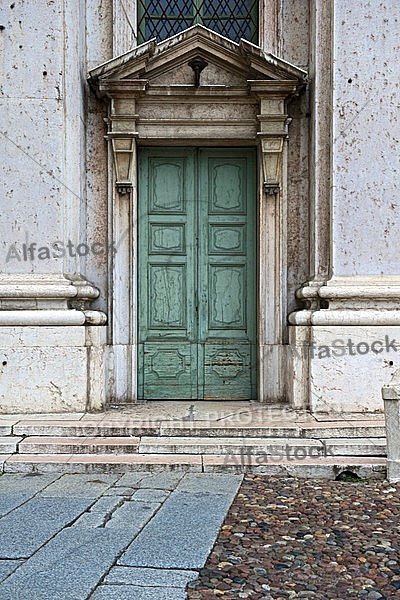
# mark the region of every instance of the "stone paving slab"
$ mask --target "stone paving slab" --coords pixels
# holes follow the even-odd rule
[[[0,492],[0,517],[2,517],[19,506],[23,505],[26,501],[30,499],[31,494],[22,492],[8,493]]]
[[[115,496],[102,496],[93,504],[87,512],[83,513],[79,519],[72,526],[93,527],[103,527],[107,519],[111,517],[112,512],[116,510],[118,506],[122,505],[123,500],[121,497]]]
[[[118,486],[120,487],[114,487],[110,488],[104,492],[104,496],[113,496],[128,497],[132,496],[135,491],[136,488]]]
[[[8,560],[0,559],[0,583],[8,576],[14,571],[25,561],[23,560]]]
[[[86,512],[73,524],[73,527],[90,527],[94,528],[99,527],[103,527],[117,529],[126,529],[132,532],[132,537],[142,529],[160,507],[162,502],[156,500],[144,502],[138,502],[127,500],[119,496],[103,496]]]
[[[137,487],[141,488],[169,490],[173,490],[181,479],[184,477],[184,473],[180,472],[166,472],[164,471],[156,474],[149,474],[142,476],[137,481]],[[138,476],[138,474],[129,473],[124,475],[119,482],[119,485],[133,485],[133,483]]]
[[[92,512],[84,512],[79,518],[71,527],[86,528],[103,528],[106,520],[106,516],[101,512]]]
[[[198,569],[203,566],[217,536],[226,513],[233,499],[233,494],[218,495],[214,493],[210,502],[210,494],[197,492],[174,491],[166,501],[145,529],[139,534],[119,560],[119,565],[145,567],[185,569]],[[240,477],[236,483],[240,486]]]
[[[151,474],[147,472],[139,471],[135,470],[128,473],[123,474],[116,484],[116,486],[121,487],[139,488],[144,480],[151,476]],[[183,473],[179,474],[182,478]]]
[[[186,584],[197,577],[196,569],[204,563],[214,543],[225,515],[242,480],[242,476],[189,474],[166,472],[154,474],[131,472],[122,476],[64,475],[3,475],[0,479],[0,496],[20,497],[21,493],[30,496],[23,505],[11,509],[9,513],[0,519],[0,600],[89,600],[100,600],[186,600]],[[129,552],[145,565],[140,567],[118,564],[120,557],[129,556]],[[127,490],[132,491],[132,498],[116,495],[106,495],[110,489]],[[133,545],[141,537],[139,548],[143,550],[141,557]],[[162,568],[152,568],[154,562]]]
[[[198,575],[198,571],[185,570],[167,569],[142,568],[117,566],[112,568],[104,580],[105,584],[131,585],[151,587],[185,587],[188,582],[197,579]]]
[[[31,498],[36,494],[40,492],[54,481],[58,479],[59,475],[10,475],[4,474],[0,479],[0,518],[19,506]]]
[[[40,474],[3,474],[0,478],[0,496],[4,493],[24,493],[28,495],[33,495],[41,491],[61,477],[60,473],[56,475]]]
[[[90,512],[102,513],[107,514],[112,512],[119,506],[123,503],[124,499],[118,496],[108,496],[102,495],[90,508]]]
[[[186,600],[187,596],[185,589],[161,587],[144,587],[125,585],[101,585],[90,598],[90,600]]]
[[[17,508],[0,519],[0,558],[9,559],[14,559],[28,557],[41,546],[51,537],[55,535],[75,519],[90,506],[91,499],[83,498],[64,498],[33,498],[23,505]]]
[[[145,489],[139,489],[135,491],[131,498],[132,501],[149,502],[156,502],[163,503],[170,494],[169,490],[149,489],[143,488]]]
[[[103,528],[79,528],[71,527],[63,530],[23,564],[9,577],[0,586],[0,600],[52,600],[86,600],[88,596],[95,588],[102,576],[112,565],[120,553],[133,537],[131,531],[118,530],[118,536],[114,531]]]
[[[94,477],[91,475],[65,474],[40,492],[40,496],[48,498],[66,497],[81,498],[90,498],[94,499],[98,497],[103,493],[117,481],[119,477],[114,475],[103,475],[99,477]]]
[[[126,502],[112,514],[111,519],[104,525],[108,529],[129,530],[135,535],[147,524],[162,504],[158,502],[139,502],[130,501]]]
[[[176,492],[187,492],[207,494],[227,495],[233,498],[237,492],[243,479],[243,475],[219,474],[187,474],[179,483],[176,487]]]
[[[12,475],[5,474],[0,477],[0,518],[12,510],[21,505],[54,481],[59,477],[57,476],[40,475],[42,476]]]

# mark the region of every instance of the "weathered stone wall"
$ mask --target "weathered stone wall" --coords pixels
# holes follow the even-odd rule
[[[95,242],[105,243],[105,233],[102,238],[97,230],[107,227],[106,199],[107,195],[105,167],[107,163],[104,140],[104,107],[89,98],[87,80],[87,55],[96,63],[111,56],[112,7],[110,3],[86,3],[68,0],[62,2],[27,0],[18,3],[11,0],[0,7],[0,54],[2,76],[0,90],[1,219],[0,224],[0,293],[3,320],[0,329],[0,412],[34,412],[84,410],[90,407],[100,408],[104,403],[103,365],[104,327],[78,327],[98,313],[86,316],[82,311],[86,302],[83,297],[77,301],[76,310],[68,305],[80,296],[79,285],[85,297],[85,282],[79,278],[76,289],[62,274],[89,276],[102,290],[100,306],[105,306],[107,293],[105,260],[93,255],[86,256],[85,245]],[[92,381],[101,382],[93,395]],[[87,177],[88,164],[91,177]]]
[[[0,119],[1,142],[3,149],[2,172],[7,210],[2,212],[1,228],[0,267],[4,272],[79,272],[79,260],[68,256],[64,259],[46,258],[46,251],[39,259],[37,249],[33,260],[24,260],[22,244],[36,243],[37,247],[50,245],[57,240],[67,243],[69,239],[80,242],[80,217],[85,201],[85,179],[84,174],[85,156],[84,53],[85,16],[76,2],[47,2],[39,3],[34,0],[22,2],[7,2],[1,13],[4,29],[0,31],[3,80],[0,99],[1,106]],[[11,244],[15,244],[16,252],[9,253]]]
[[[400,227],[399,194],[399,160],[400,118],[398,109],[400,102],[400,85],[398,75],[400,4],[393,0],[376,2],[366,1],[350,3],[345,0],[336,0],[334,22],[333,107],[333,268],[336,275],[398,275],[400,270],[400,246],[398,242]]]

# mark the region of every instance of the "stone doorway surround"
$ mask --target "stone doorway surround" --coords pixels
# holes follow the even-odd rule
[[[108,396],[121,403],[137,399],[137,146],[252,146],[258,148],[258,316],[258,401],[282,401],[286,397],[285,370],[287,346],[284,342],[286,318],[286,162],[289,119],[287,112],[287,101],[301,92],[306,82],[306,72],[243,40],[238,45],[198,24],[182,33],[158,44],[151,40],[101,65],[90,72],[89,81],[96,94],[108,102],[109,186],[109,242],[118,244],[118,250],[109,266],[111,291],[110,338],[113,349],[113,372]]]

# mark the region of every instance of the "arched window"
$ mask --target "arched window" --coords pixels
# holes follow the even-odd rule
[[[258,0],[138,0],[138,42],[141,43],[155,37],[159,41],[163,40],[184,30],[191,26],[199,23],[231,40],[238,42],[242,38],[256,44],[258,43]]]

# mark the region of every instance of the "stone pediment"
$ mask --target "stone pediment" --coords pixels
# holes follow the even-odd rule
[[[182,145],[259,146],[261,151],[264,187],[268,195],[278,195],[281,188],[284,142],[287,138],[290,119],[286,113],[286,99],[301,92],[306,82],[306,72],[270,54],[245,40],[235,43],[200,25],[196,25],[160,43],[151,40],[101,65],[90,72],[89,81],[98,94],[109,99],[107,139],[114,158],[116,187],[120,194],[127,194],[133,187],[136,145]]]
[[[131,88],[130,83],[141,82],[143,86],[133,86],[132,91],[136,88],[157,87],[193,86],[195,82],[195,74],[189,63],[194,59],[200,59],[208,64],[201,72],[201,86],[217,88],[239,88],[248,87],[249,81],[259,81],[282,82],[284,89],[289,83],[297,89],[306,81],[306,72],[271,54],[265,53],[258,47],[244,40],[235,43],[200,25],[196,25],[158,44],[154,39],[145,43],[116,58],[104,63],[90,72],[89,80],[100,94],[113,95],[114,91]]]

